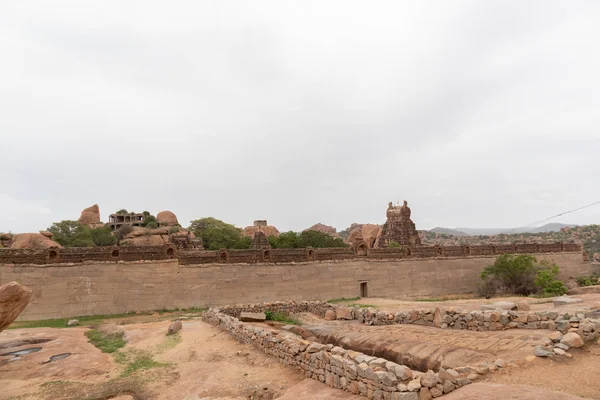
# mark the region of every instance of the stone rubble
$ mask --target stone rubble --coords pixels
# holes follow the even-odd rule
[[[425,373],[414,371],[404,365],[400,365],[385,359],[373,357],[354,351],[331,345],[325,345],[307,340],[287,332],[279,332],[267,326],[260,327],[245,323],[230,314],[240,314],[242,309],[258,311],[259,305],[233,306],[221,308],[212,308],[203,314],[203,320],[226,330],[241,342],[253,344],[282,363],[303,370],[306,377],[314,379],[333,387],[372,399],[411,400],[439,397],[473,381],[467,377],[473,372],[469,367],[462,372],[441,369],[438,373],[430,370]],[[325,302],[289,302],[288,310],[315,309],[325,315]],[[264,304],[262,309],[283,308],[282,302]],[[351,308],[351,315],[355,315]]]

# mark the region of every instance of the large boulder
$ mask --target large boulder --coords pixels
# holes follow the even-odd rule
[[[381,234],[381,226],[374,224],[363,224],[357,226],[351,230],[348,236],[347,242],[352,245],[356,244],[358,242],[363,242],[367,244],[369,248],[377,247],[377,239]]]
[[[16,234],[13,236],[10,248],[17,249],[46,249],[51,247],[55,247],[62,248],[60,244],[54,241],[49,237],[45,234],[39,233],[23,233],[19,234]]]
[[[338,238],[339,236],[335,227],[330,226],[319,223],[318,223],[305,230],[306,231],[312,230],[328,234],[335,238]]]
[[[254,238],[256,232],[260,231],[264,233],[268,237],[273,236],[278,237],[280,233],[276,227],[268,225],[260,226],[255,225],[253,226],[248,226],[244,228],[242,233],[246,237]]]
[[[32,293],[31,289],[22,286],[18,283],[13,281],[0,286],[0,332],[9,326],[20,314],[28,304]]]
[[[79,216],[78,222],[85,225],[92,225],[101,224],[99,205],[95,204],[85,209],[81,212],[80,218]]]
[[[160,225],[164,225],[168,226],[179,225],[178,220],[176,216],[173,212],[166,210],[158,213],[156,217],[157,220]]]

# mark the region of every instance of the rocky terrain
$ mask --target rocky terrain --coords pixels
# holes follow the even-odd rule
[[[419,231],[423,245],[466,245],[489,244],[499,244],[523,242],[530,243],[549,243],[554,242],[577,243],[582,243],[584,249],[588,254],[590,260],[600,261],[600,226],[595,224],[572,227],[563,227],[560,231],[533,233],[521,233],[471,236],[458,236],[448,233],[443,233],[439,231]]]

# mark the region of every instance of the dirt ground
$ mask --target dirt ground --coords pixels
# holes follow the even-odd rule
[[[268,400],[280,397],[299,399],[352,399],[357,397],[305,378],[299,371],[284,367],[250,345],[241,344],[217,328],[198,320],[183,321],[183,328],[177,338],[165,336],[170,321],[126,325],[122,327],[125,331],[128,343],[121,351],[126,354],[140,352],[147,352],[152,355],[155,361],[166,365],[138,372],[126,378],[120,378],[125,367],[117,363],[112,355],[104,353],[89,343],[84,335],[88,328],[34,328],[9,330],[0,333],[0,348],[2,353],[33,347],[42,347],[41,351],[23,356],[18,360],[9,362],[7,357],[0,357],[0,399],[61,399],[114,398],[119,395],[124,395],[123,400],[131,399],[196,400],[205,398],[227,400],[238,400],[251,398]],[[52,339],[48,342],[10,347],[10,343],[30,339]],[[70,357],[42,365],[51,355],[72,352]]]
[[[339,303],[340,305],[347,304],[353,304],[374,306],[379,309],[394,311],[400,311],[416,309],[430,309],[434,307],[440,307],[460,309],[466,311],[481,311],[481,305],[495,303],[493,302],[507,301],[516,303],[520,301],[527,301],[532,311],[554,310],[555,311],[569,311],[585,309],[595,309],[600,308],[600,293],[585,293],[571,296],[581,300],[582,298],[583,302],[570,305],[555,307],[552,302],[553,298],[508,297],[504,297],[489,299],[476,298],[470,299],[461,298],[453,299],[451,295],[447,299],[439,299],[442,301],[418,301],[398,300],[386,298],[364,298],[356,300],[351,300]]]
[[[182,331],[178,335],[166,337],[169,315],[160,314],[127,317],[105,321],[105,326],[118,324],[125,332],[128,345],[112,354],[103,353],[89,342],[85,335],[87,327],[61,328],[24,328],[7,330],[0,333],[0,354],[41,346],[40,351],[22,356],[15,360],[9,356],[0,356],[0,399],[22,400],[101,399],[126,400],[202,400],[206,399],[235,400],[249,399],[274,400],[323,400],[327,399],[346,400],[364,398],[325,386],[319,382],[304,378],[300,371],[285,367],[250,345],[239,343],[226,333],[197,319],[184,320]],[[323,325],[333,333],[327,337],[356,335],[356,342],[370,341],[379,346],[386,342],[401,346],[415,342],[414,347],[422,350],[425,346],[449,346],[460,351],[473,351],[499,358],[516,359],[513,366],[484,376],[475,384],[466,386],[444,397],[449,400],[499,400],[503,399],[552,400],[600,399],[600,384],[597,379],[600,363],[600,345],[588,343],[583,349],[571,349],[572,358],[535,359],[529,362],[523,360],[538,342],[540,331],[466,332],[405,325],[367,327],[351,322],[326,322],[314,315],[301,315],[302,329],[316,333]],[[368,298],[349,302],[355,304],[369,304],[388,310],[441,307],[479,310],[481,304],[499,301],[518,301],[524,298],[476,299],[460,299],[428,302]],[[600,302],[600,294],[590,293],[575,296],[586,300],[571,308],[596,308]],[[550,301],[541,299],[527,299],[533,310],[556,309]],[[72,353],[66,358],[48,363],[49,357],[63,353]],[[414,345],[407,345],[406,352]]]

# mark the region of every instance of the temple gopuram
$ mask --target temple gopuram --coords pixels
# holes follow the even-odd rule
[[[387,219],[381,230],[381,234],[378,239],[378,247],[381,248],[389,247],[390,243],[395,242],[399,244],[412,247],[422,245],[414,223],[410,218],[411,212],[406,200],[402,206],[397,205],[395,206],[390,202],[386,213]]]

